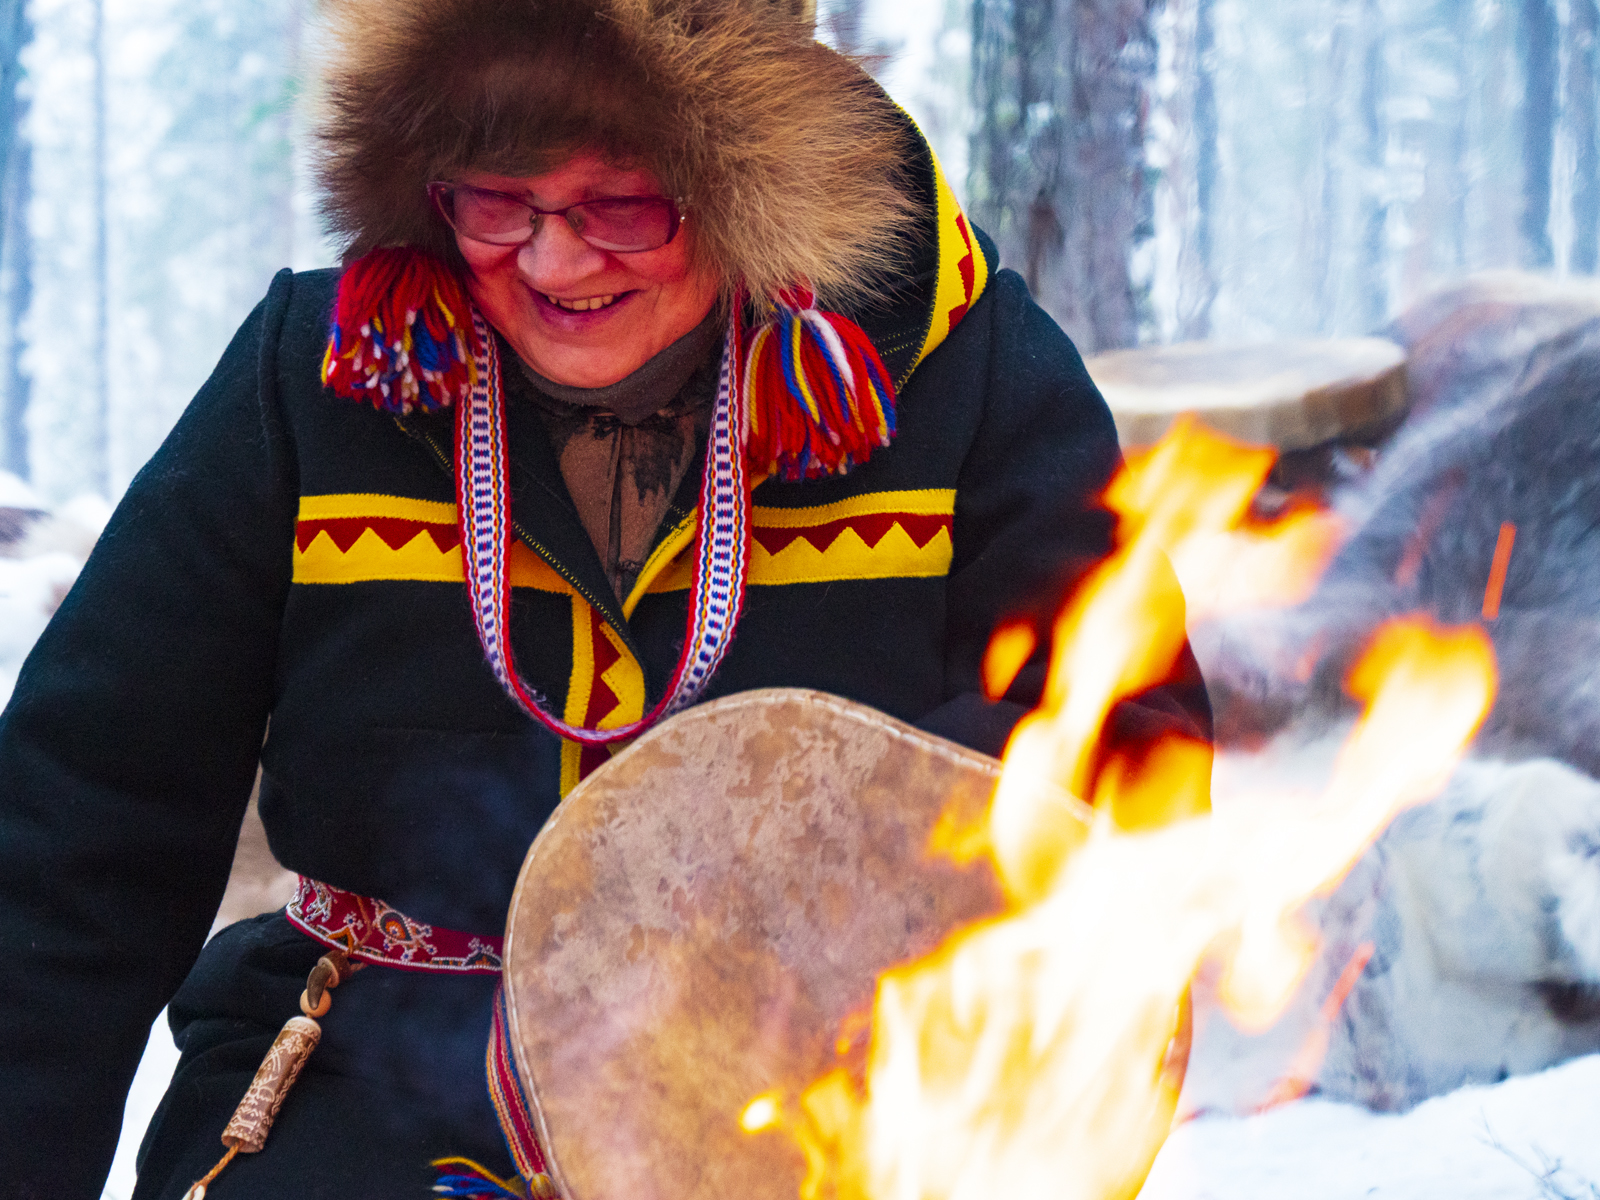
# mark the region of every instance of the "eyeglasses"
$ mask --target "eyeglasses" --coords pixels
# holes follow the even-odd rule
[[[526,243],[541,230],[545,217],[561,217],[585,243],[607,252],[628,253],[657,249],[673,240],[684,218],[676,201],[662,196],[610,197],[587,201],[554,210],[541,209],[511,194],[460,184],[432,182],[427,190],[444,218],[462,237],[494,245],[511,246]]]

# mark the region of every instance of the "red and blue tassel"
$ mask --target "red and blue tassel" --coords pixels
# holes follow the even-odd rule
[[[756,477],[773,472],[787,481],[842,474],[889,444],[896,431],[895,390],[879,354],[861,327],[840,314],[819,310],[809,289],[793,288],[780,293],[771,319],[742,337],[742,422],[747,459]],[[464,398],[474,381],[471,302],[458,274],[432,255],[410,246],[374,249],[346,269],[339,284],[330,339],[323,363],[323,381],[341,397],[368,401],[381,410],[401,414],[447,408]]]
[[[867,335],[853,322],[839,314],[817,310],[811,291],[798,288],[780,294],[773,319],[751,331],[744,357],[744,425],[747,459],[757,472],[775,472],[781,479],[796,480],[843,473],[868,459],[875,450],[888,445],[896,430],[895,392],[884,365]]]
[[[374,250],[350,265],[341,276],[333,317],[333,326],[323,365],[323,381],[341,397],[368,401],[381,410],[401,414],[445,408],[464,396],[473,381],[470,300],[458,275],[434,256],[410,247],[391,247]]]
[[[432,1188],[434,1194],[459,1200],[528,1200],[528,1191],[519,1181],[497,1177],[473,1160],[461,1157],[450,1157],[433,1161],[431,1165],[441,1174]]]

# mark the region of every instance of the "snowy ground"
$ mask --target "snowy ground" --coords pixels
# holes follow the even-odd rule
[[[1169,1138],[1141,1195],[1141,1200],[1337,1200],[1367,1197],[1467,1200],[1595,1200],[1600,1197],[1600,1055],[1590,1055],[1534,1075],[1511,1079],[1491,1087],[1470,1087],[1430,1100],[1403,1115],[1380,1115],[1352,1106],[1308,1098],[1246,1119],[1200,1118],[1178,1128]]]
[[[97,496],[80,496],[48,514],[45,504],[28,485],[10,473],[0,472],[0,708],[13,690],[21,663],[76,577],[110,515],[110,506]]]
[[[1161,1153],[1139,1200],[1358,1200],[1365,1197],[1413,1200],[1600,1200],[1600,1055],[1592,1055],[1531,1076],[1510,1079],[1494,1087],[1468,1088],[1426,1102],[1404,1115],[1380,1115],[1352,1106],[1307,1099],[1248,1118],[1199,1118],[1177,1128]],[[134,1182],[133,1159],[144,1127],[158,1102],[177,1059],[163,1014],[156,1024],[125,1110],[124,1133],[103,1200],[127,1200]]]
[[[135,1157],[144,1132],[166,1088],[178,1060],[178,1053],[170,1034],[164,1009],[152,1028],[145,1052],[125,1105],[122,1134],[102,1200],[129,1200],[135,1183]]]

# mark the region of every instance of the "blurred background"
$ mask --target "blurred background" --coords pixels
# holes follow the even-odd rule
[[[971,213],[1084,352],[1189,339],[1256,340],[1372,333],[1424,291],[1466,272],[1505,267],[1590,275],[1600,255],[1600,158],[1596,154],[1598,0],[842,0],[821,0],[821,35],[842,49],[870,56],[874,71],[928,133]],[[54,506],[87,492],[112,501],[163,437],[278,267],[332,265],[308,185],[305,81],[318,52],[316,0],[0,0],[0,466]]]
[[[925,130],[969,210],[1085,354],[1186,341],[1266,342],[1372,334],[1436,286],[1490,268],[1592,276],[1600,259],[1600,155],[1596,154],[1599,0],[819,0],[820,36],[861,56]],[[309,181],[309,88],[319,48],[317,0],[0,0],[0,513],[51,515],[24,543],[0,526],[0,608],[19,615],[0,632],[0,696],[118,495],[161,441],[277,268],[333,265]]]

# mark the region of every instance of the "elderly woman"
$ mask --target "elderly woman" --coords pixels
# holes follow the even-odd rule
[[[704,697],[777,684],[834,691],[994,754],[1038,689],[1036,669],[994,704],[980,696],[979,659],[995,620],[1032,602],[1041,583],[1104,551],[1109,524],[1093,501],[1118,461],[1113,425],[1072,346],[970,226],[914,128],[856,66],[813,41],[808,21],[758,0],[350,0],[334,5],[321,167],[329,215],[350,246],[344,272],[281,273],[161,450],[135,480],[87,567],[29,661],[0,725],[1,1187],[9,1196],[96,1196],[115,1142],[122,1100],[153,1017],[168,1002],[182,1063],[142,1148],[138,1198],[178,1198],[215,1166],[225,1125],[320,956],[339,946],[353,964],[263,1152],[241,1155],[209,1183],[213,1197],[425,1195],[443,1163],[454,1195],[521,1194],[482,1074],[506,908],[525,850],[565,791],[655,718]],[[276,857],[303,878],[291,908],[207,936],[259,762],[261,813]],[[1172,726],[1203,736],[1208,719],[1193,680],[1123,712],[1129,737]]]

